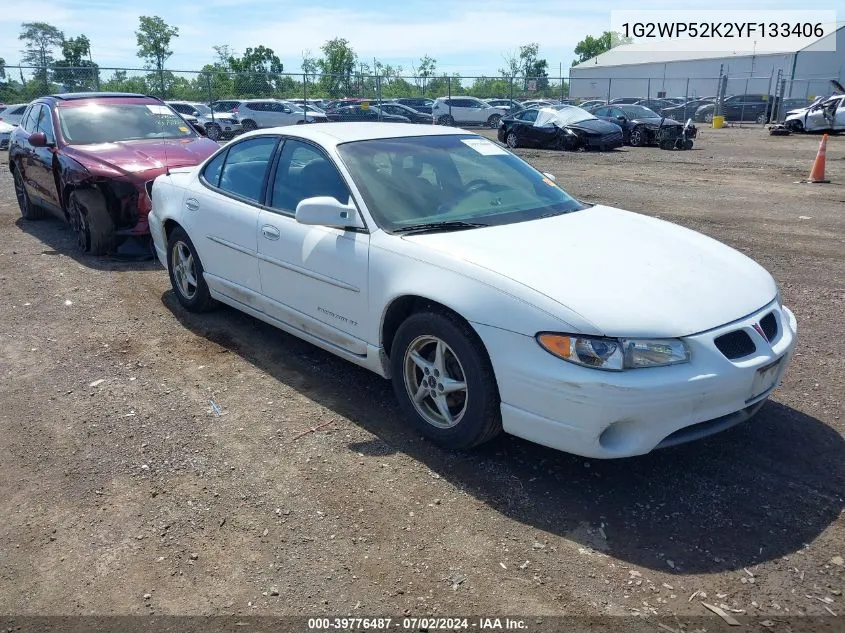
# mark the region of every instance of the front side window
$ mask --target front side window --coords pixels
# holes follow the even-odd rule
[[[487,224],[506,224],[579,210],[585,207],[519,158],[488,140],[474,135],[439,135],[348,142],[337,146],[340,155],[378,224],[387,231],[401,230],[405,226],[454,221]]]
[[[261,202],[263,185],[268,166],[278,139],[274,137],[257,137],[242,141],[230,147],[223,165],[218,186],[223,191],[248,200],[257,202]]]
[[[332,197],[344,204],[349,203],[350,194],[348,189],[336,167],[324,153],[310,144],[294,140],[287,140],[280,155],[274,180],[270,206],[287,214],[294,214],[298,203],[307,198],[322,196]]]
[[[35,124],[39,118],[40,112],[42,106],[39,104],[33,104],[22,118],[19,126],[27,132],[33,133],[35,128]]]
[[[77,104],[69,103],[58,108],[60,126],[65,140],[72,145],[82,145],[137,140],[190,138],[198,136],[177,113],[165,104],[113,103],[91,103]]]
[[[42,132],[46,135],[47,142],[51,144],[55,143],[55,136],[50,107],[42,105],[40,115],[35,125],[35,132]]]

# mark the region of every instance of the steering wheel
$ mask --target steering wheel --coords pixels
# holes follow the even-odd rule
[[[458,197],[439,206],[437,210],[438,214],[446,213],[450,210],[458,203],[476,193],[483,191],[488,191],[492,193],[497,193],[509,189],[507,186],[494,184],[482,179],[476,179],[467,183],[462,189]]]

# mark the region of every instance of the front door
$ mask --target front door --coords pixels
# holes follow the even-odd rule
[[[350,193],[339,172],[321,149],[304,141],[287,139],[280,154],[268,197],[269,208],[261,211],[258,230],[258,254],[262,293],[266,298],[265,312],[278,319],[349,352],[365,356],[367,351],[364,334],[368,311],[367,297],[369,242],[369,233],[318,226],[309,226],[297,223],[294,216],[296,207],[301,200],[317,196],[331,196],[344,203],[349,201]]]

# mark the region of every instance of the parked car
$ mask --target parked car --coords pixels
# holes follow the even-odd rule
[[[330,101],[326,103],[323,109],[328,113],[333,111],[339,108],[351,105],[360,104],[363,100],[359,98],[345,98]]]
[[[239,101],[217,101],[210,104],[209,108],[210,112],[199,119],[204,126],[209,138],[216,141],[225,140],[233,137],[243,132],[243,128],[237,114],[232,111],[237,109]]]
[[[15,126],[2,121],[0,121],[0,159],[4,162],[8,162],[8,152],[10,136]]]
[[[420,112],[432,114],[432,108],[434,101],[434,99],[422,97],[416,97],[414,98],[399,98],[392,100],[395,102],[412,108]]]
[[[211,110],[206,104],[183,101],[166,101],[165,103],[178,113],[198,131],[203,135],[208,136],[206,122],[206,117],[210,121]]]
[[[412,121],[407,117],[390,114],[380,111],[380,106],[349,105],[334,110],[326,114],[327,120],[335,122],[341,121],[350,122],[370,122],[379,121],[393,123],[409,123]]]
[[[22,104],[13,104],[5,106],[0,112],[0,121],[5,122],[11,125],[15,126],[19,125],[22,117],[28,105],[26,102]]]
[[[786,116],[784,124],[793,132],[820,132],[827,131],[834,132],[845,131],[845,94],[839,94],[824,99],[807,108],[792,111]]]
[[[676,105],[671,102],[663,99],[653,99],[643,99],[635,102],[634,105],[641,105],[659,113],[662,109]]]
[[[520,104],[523,109],[533,108],[550,107],[558,104],[550,100],[534,99],[522,101]]]
[[[661,140],[679,137],[685,125],[676,120],[662,117],[644,106],[629,104],[615,104],[592,109],[592,113],[599,118],[616,123],[622,128],[624,142],[636,147],[650,145],[659,145]],[[695,132],[691,137],[695,138]]]
[[[137,94],[115,93],[78,93],[54,95],[37,99],[28,106],[20,126],[12,132],[9,148],[9,165],[21,214],[25,220],[38,220],[50,212],[68,221],[75,232],[79,250],[98,255],[117,250],[124,253],[137,252],[138,240],[149,249],[148,216],[150,201],[147,188],[158,175],[172,168],[196,165],[218,149],[219,145],[200,135],[166,104],[155,98]]]
[[[690,118],[693,118],[699,107],[713,103],[713,100],[709,98],[702,98],[688,101],[682,104],[665,107],[658,111],[660,115],[675,119],[681,121],[685,121]]]
[[[618,105],[627,104],[633,104],[642,99],[639,97],[623,97],[611,99],[608,103],[608,105],[613,104],[620,104]]]
[[[605,105],[608,103],[604,100],[587,100],[577,104],[577,105],[583,109],[588,110],[588,111],[592,108]]]
[[[576,106],[563,105],[553,108],[527,109],[505,117],[501,121],[497,135],[499,141],[505,143],[511,148],[524,146],[570,150],[587,149],[608,150],[623,146],[623,134],[619,125],[599,119],[592,114]]]
[[[400,116],[406,118],[412,123],[433,124],[433,118],[431,114],[427,114],[416,110],[408,106],[392,102],[384,102],[375,107],[383,114],[395,116]]]
[[[485,99],[484,101],[490,106],[505,109],[509,114],[525,108],[519,101],[511,99]]]
[[[492,128],[497,128],[502,117],[508,112],[504,109],[492,107],[480,99],[473,97],[443,97],[436,99],[432,107],[432,113],[437,123],[441,125],[486,125]]]
[[[325,121],[325,114],[307,113],[294,104],[276,99],[247,99],[243,100],[216,102],[237,117],[243,131],[249,131],[260,128],[266,128]]]
[[[726,97],[723,101],[723,114],[728,121],[736,121],[766,123],[774,112],[776,103],[773,96],[762,94],[743,94]],[[709,103],[699,107],[693,117],[695,121],[711,123],[715,112],[716,103]]]
[[[305,125],[247,134],[232,141],[199,167],[159,176],[153,185],[150,221],[158,260],[167,268],[176,299],[186,311],[202,312],[220,301],[391,380],[402,410],[416,430],[445,447],[459,449],[478,445],[505,431],[557,449],[595,458],[630,457],[713,434],[753,417],[778,385],[794,353],[797,325],[769,272],[745,255],[702,234],[647,215],[578,202],[553,181],[499,145],[479,135],[441,126],[366,124]]]

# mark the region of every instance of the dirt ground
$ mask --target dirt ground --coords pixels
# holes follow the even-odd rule
[[[567,455],[506,436],[468,454],[448,453],[423,440],[402,421],[388,382],[229,308],[194,316],[178,308],[164,270],[152,262],[137,263],[77,255],[69,228],[57,221],[22,222],[5,164],[0,177],[0,601],[1,614],[171,614],[532,615],[707,615],[703,602],[774,618],[803,614],[844,616],[845,496],[845,317],[845,136],[830,138],[827,157],[828,185],[794,184],[809,172],[819,137],[773,137],[749,127],[704,131],[689,153],[627,148],[606,154],[517,150],[575,196],[669,219],[724,241],[757,259],[773,273],[799,322],[799,348],[782,386],[753,421],[706,440],[630,460],[598,461]],[[596,256],[601,257],[601,234],[595,234]]]

